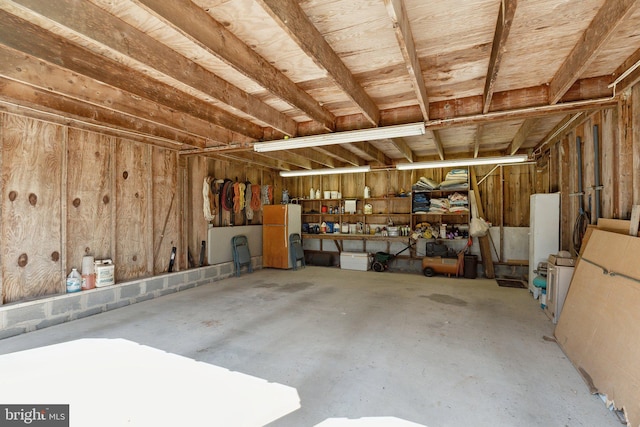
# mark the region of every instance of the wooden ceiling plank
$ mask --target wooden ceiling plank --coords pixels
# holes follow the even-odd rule
[[[54,2],[44,2],[37,0],[12,0],[16,3],[109,48],[119,54],[124,55],[150,67],[177,81],[212,97],[223,103],[289,135],[295,134],[297,128],[294,120],[227,82],[221,78],[144,33],[129,25],[95,5],[83,0],[58,0]],[[120,37],[114,37],[115,33]]]
[[[483,111],[485,114],[489,111],[493,95],[495,85],[498,75],[503,55],[505,52],[505,48],[517,6],[517,0],[502,0],[500,7],[498,18],[495,30],[487,76],[485,81]]]
[[[165,126],[123,113],[92,104],[84,102],[54,93],[16,81],[0,77],[0,99],[12,102],[17,102],[21,105],[37,110],[49,113],[56,113],[68,116],[70,121],[76,120],[87,123],[100,128],[111,128],[121,131],[121,135],[125,138],[127,134],[138,135],[148,135],[152,138],[156,138],[173,144],[173,148],[179,148],[183,145],[198,148],[203,148],[207,145],[205,138],[174,128]]]
[[[474,158],[477,158],[479,154],[480,144],[481,144],[482,136],[484,129],[484,125],[479,123],[476,127],[476,131],[474,145]]]
[[[211,138],[223,141],[222,132],[235,132],[255,140],[262,139],[263,131],[260,126],[231,114],[165,84],[151,79],[146,75],[105,57],[66,41],[54,34],[0,9],[0,39],[4,45],[71,71],[94,79],[165,106],[204,120],[221,129],[212,131]]]
[[[444,148],[438,131],[433,129],[428,129],[427,132],[431,132],[434,143],[439,156],[440,160],[445,160],[445,157]]]
[[[409,73],[424,120],[429,120],[429,102],[420,62],[415,48],[415,44],[410,23],[408,18],[403,0],[384,0],[389,15],[393,23],[397,40],[405,62],[408,73]]]
[[[332,157],[339,161],[355,166],[363,166],[366,162],[360,157],[354,153],[350,151],[345,148],[338,145],[332,145],[334,146],[312,147],[311,149],[323,154],[324,155]]]
[[[389,140],[403,156],[408,162],[413,163],[414,161],[414,154],[411,148],[406,141],[402,138],[393,138]]]
[[[135,103],[131,103],[131,94],[64,69],[0,45],[0,75],[7,78],[32,86],[53,94],[63,94],[68,97],[109,110],[115,111],[165,126],[171,127],[197,135],[204,139],[209,139],[225,144],[232,143],[232,133],[227,130],[212,125],[208,122],[183,113],[177,112],[170,108],[143,98],[138,98]],[[97,99],[88,95],[99,92],[101,96]]]
[[[576,45],[560,67],[549,85],[549,101],[551,105],[557,103],[573,84],[584,72],[598,54],[600,49],[616,29],[633,10],[638,1],[634,0],[606,0]]]
[[[368,142],[359,142],[351,144],[351,145],[360,151],[373,158],[373,162],[383,166],[392,164],[391,160],[380,150]]]
[[[212,54],[257,83],[276,96],[299,109],[310,118],[323,126],[325,130],[330,131],[335,130],[335,117],[306,92],[301,89],[286,76],[237,37],[190,0],[135,0],[140,4],[163,21],[189,38]]]
[[[514,155],[520,148],[534,129],[538,122],[538,119],[533,118],[529,118],[524,120],[523,124],[520,127],[516,133],[507,150],[507,155]]]
[[[375,126],[379,126],[380,114],[378,107],[358,82],[350,71],[309,19],[296,0],[256,0],[264,9],[301,49],[309,55],[319,66],[327,71],[329,75],[362,112],[369,122]]]

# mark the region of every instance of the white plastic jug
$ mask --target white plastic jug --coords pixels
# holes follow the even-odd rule
[[[81,286],[82,280],[81,275],[76,268],[72,268],[72,270],[67,277],[66,282],[66,289],[67,293],[79,292],[81,290]]]

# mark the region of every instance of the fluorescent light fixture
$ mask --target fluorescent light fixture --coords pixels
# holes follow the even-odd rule
[[[481,165],[488,165],[525,162],[529,157],[526,155],[517,155],[515,156],[491,157],[486,157],[463,159],[459,159],[427,162],[405,163],[396,165],[396,170],[403,170],[424,169],[450,167]]]
[[[425,126],[423,122],[410,124],[382,127],[341,132],[285,139],[273,141],[256,143],[254,145],[254,151],[259,152],[265,152],[312,147],[376,140],[390,138],[421,135],[425,134]]]
[[[304,170],[288,171],[280,171],[279,173],[281,177],[311,176],[316,175],[341,174],[355,173],[364,172],[370,172],[370,166],[366,165],[368,166],[354,167],[332,168]]]

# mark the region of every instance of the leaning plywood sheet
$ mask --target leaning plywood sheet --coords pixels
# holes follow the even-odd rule
[[[640,238],[597,230],[592,233],[581,260],[575,271],[567,298],[555,333],[558,343],[593,391],[603,394],[618,408],[624,410],[629,426],[640,426],[640,341],[636,338],[640,336],[640,266],[636,259],[640,249]]]

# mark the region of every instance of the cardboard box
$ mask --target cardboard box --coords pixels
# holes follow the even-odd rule
[[[367,253],[345,252],[341,252],[340,257],[340,263],[341,269],[364,271],[369,270],[370,264],[369,260],[369,256]]]
[[[561,257],[558,255],[549,255],[548,262],[551,264],[559,266],[575,266],[576,259],[574,258],[565,257]]]

